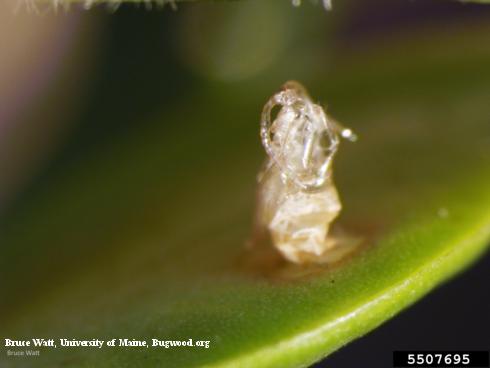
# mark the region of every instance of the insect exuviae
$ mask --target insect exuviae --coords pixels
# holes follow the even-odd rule
[[[341,210],[341,204],[332,177],[332,164],[339,145],[340,137],[355,141],[355,134],[327,116],[323,108],[313,102],[302,85],[297,82],[291,81],[285,84],[282,89],[268,100],[263,109],[261,120],[261,139],[268,157],[263,168],[258,177],[259,188],[258,192],[257,225],[260,231],[267,230],[275,247],[287,259],[295,263],[326,262],[336,259],[343,250],[339,249],[338,242],[329,236],[330,226]]]

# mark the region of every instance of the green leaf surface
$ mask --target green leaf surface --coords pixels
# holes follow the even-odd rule
[[[391,43],[384,51],[371,48],[339,51],[333,67],[310,86],[312,97],[328,102],[334,116],[352,126],[360,136],[359,143],[341,146],[334,176],[345,207],[336,227],[363,239],[360,251],[336,266],[319,268],[250,262],[254,254],[243,250],[250,235],[254,204],[255,175],[264,156],[258,141],[258,122],[261,106],[273,91],[259,82],[237,90],[234,86],[214,85],[195,93],[155,118],[154,123],[118,136],[50,176],[3,219],[1,227],[0,299],[1,336],[12,338],[121,338],[174,340],[179,339],[210,340],[210,349],[120,348],[71,348],[43,349],[39,357],[7,361],[12,366],[143,367],[293,367],[309,365],[378,326],[474,261],[487,247],[490,236],[490,140],[489,107],[490,64],[489,33],[476,30]],[[403,56],[408,48],[412,57],[408,60]]]

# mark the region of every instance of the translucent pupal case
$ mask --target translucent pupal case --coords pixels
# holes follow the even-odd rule
[[[264,170],[259,174],[258,211],[258,226],[268,229],[274,245],[285,258],[295,263],[318,262],[324,261],[338,242],[328,236],[330,225],[338,215],[341,209],[341,203],[332,179],[332,163],[339,145],[339,135],[352,140],[357,139],[353,133],[328,117],[321,106],[314,104],[304,88],[297,82],[287,82],[281,91],[270,98],[263,108],[261,127],[261,136],[263,145],[268,155]]]

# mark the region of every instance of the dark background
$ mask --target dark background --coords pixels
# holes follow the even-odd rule
[[[392,367],[392,352],[396,350],[413,350],[417,351],[430,350],[489,350],[490,344],[490,296],[488,283],[490,279],[490,256],[487,255],[473,267],[435,290],[420,301],[367,335],[349,344],[313,367],[351,368],[362,367]]]

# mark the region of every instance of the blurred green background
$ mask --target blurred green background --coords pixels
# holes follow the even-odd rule
[[[7,333],[29,336],[33,333],[76,334],[90,335],[106,331],[135,331],[128,320],[155,313],[165,316],[164,302],[173,298],[200,303],[199,274],[220,275],[249,238],[254,208],[255,175],[264,157],[257,134],[262,105],[287,79],[301,80],[316,100],[327,106],[330,114],[360,134],[360,144],[341,146],[335,175],[345,207],[341,223],[348,230],[366,237],[371,245],[389,229],[430,202],[434,213],[447,207],[443,199],[456,183],[476,182],[475,198],[485,192],[490,160],[490,6],[438,1],[335,1],[333,12],[306,1],[298,8],[283,0],[179,3],[177,12],[169,9],[146,11],[143,6],[123,5],[114,13],[100,6],[85,12],[75,6],[68,12],[12,15],[13,3],[3,3],[0,20],[2,52],[0,63],[0,317]],[[180,323],[170,326],[169,335],[192,331],[194,311],[183,307]],[[181,358],[174,351],[170,361],[191,365],[206,362],[207,357]],[[216,290],[217,300],[234,297]],[[237,339],[244,351],[255,346]],[[86,364],[82,352],[73,364]],[[40,362],[51,362],[52,356],[46,353]],[[274,338],[273,332],[266,332],[261,339]],[[209,311],[210,323],[220,324]],[[486,295],[482,311],[490,306]],[[226,354],[219,350],[213,354],[219,358]],[[470,189],[457,195],[472,195]],[[198,261],[212,257],[212,262]]]

